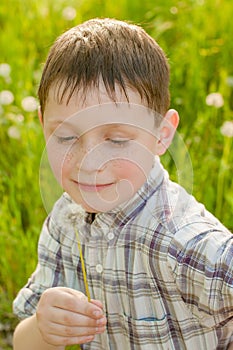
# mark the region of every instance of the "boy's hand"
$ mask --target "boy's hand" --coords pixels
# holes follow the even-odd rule
[[[61,346],[86,343],[92,341],[95,335],[105,331],[106,322],[106,318],[103,313],[101,301],[93,300],[88,302],[87,298],[83,293],[69,288],[59,287],[47,289],[43,294],[38,304],[36,315],[38,326],[44,341],[52,345]]]

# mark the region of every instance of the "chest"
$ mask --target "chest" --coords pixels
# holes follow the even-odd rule
[[[104,301],[105,312],[109,315],[119,314],[129,316],[139,320],[144,319],[162,319],[166,312],[166,307],[163,302],[165,296],[168,292],[168,287],[172,288],[172,277],[167,266],[166,244],[163,248],[157,246],[154,240],[140,241],[132,241],[127,244],[111,245],[105,244],[102,240],[93,244],[87,244],[82,246],[88,285],[92,299]],[[69,287],[72,282],[72,287],[85,292],[84,280],[80,257],[75,244],[71,248],[69,261],[67,265],[64,259],[64,273],[66,282]]]

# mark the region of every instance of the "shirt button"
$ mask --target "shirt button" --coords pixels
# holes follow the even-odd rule
[[[110,233],[109,232],[107,236],[109,240],[112,240],[114,238],[114,234],[115,233],[111,232]]]
[[[105,233],[109,232],[109,226],[107,225],[101,224],[101,228]]]
[[[96,266],[96,270],[98,273],[102,273],[103,269],[103,266],[101,264],[97,264]]]

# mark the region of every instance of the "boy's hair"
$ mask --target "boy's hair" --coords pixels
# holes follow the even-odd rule
[[[165,54],[158,44],[140,27],[129,23],[113,19],[93,19],[85,22],[69,30],[60,36],[55,42],[50,51],[46,62],[44,68],[38,92],[42,114],[43,115],[51,86],[55,87],[57,102],[61,103],[66,96],[68,102],[72,95],[76,92],[82,91],[84,98],[86,91],[90,88],[98,88],[98,83],[102,80],[110,98],[115,102],[115,89],[116,85],[121,87],[128,100],[127,88],[131,88],[140,94],[142,101],[146,102],[147,106],[160,114],[164,115],[168,108],[170,102],[169,87],[169,67]]]

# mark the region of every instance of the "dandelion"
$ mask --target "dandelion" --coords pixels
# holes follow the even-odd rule
[[[175,104],[180,105],[184,104],[183,103],[183,99],[180,97],[176,97],[174,100]]]
[[[21,123],[24,121],[24,116],[20,114],[17,114],[15,118],[16,122]]]
[[[6,118],[15,124],[15,123],[18,124],[22,123],[24,120],[24,116],[20,114],[11,113],[7,113],[9,114],[5,115]]]
[[[194,136],[193,141],[196,143],[200,143],[201,141],[201,137],[199,136]]]
[[[14,96],[12,92],[8,90],[4,90],[0,92],[0,104],[3,105],[10,105],[14,100]]]
[[[223,106],[224,105],[224,101],[222,95],[219,93],[212,93],[208,95],[207,94],[206,100],[206,104],[209,106],[214,106],[215,108],[219,108]]]
[[[49,13],[49,9],[48,8],[44,6],[40,6],[40,9],[39,10],[42,17],[47,17]]]
[[[226,82],[228,86],[233,87],[233,76],[229,76],[226,78]]]
[[[21,136],[20,132],[17,126],[11,126],[10,128],[9,126],[7,133],[9,137],[14,139],[18,140],[22,137]]]
[[[5,63],[1,63],[3,64],[0,64],[0,76],[4,77],[5,78],[9,78],[11,72],[11,68],[9,64]]]
[[[86,213],[82,206],[78,204],[74,203],[71,203],[69,206],[69,215],[68,217],[70,221],[74,224],[76,224],[77,216],[81,218],[79,219],[85,220],[85,217]]]
[[[62,14],[63,18],[69,21],[72,21],[76,16],[76,12],[75,8],[69,6],[65,8],[64,8],[62,12]]]
[[[33,73],[33,77],[38,83],[40,81],[41,75],[41,71],[39,70],[35,70]]]
[[[37,102],[36,98],[35,98],[32,96],[27,96],[29,97],[25,97],[22,101],[21,104],[23,109],[27,112],[32,112],[36,110],[37,110],[38,106],[38,102]]]
[[[224,136],[231,138],[233,137],[233,121],[225,121],[221,127],[220,130],[221,134]]]
[[[171,15],[172,14],[174,15],[178,13],[178,8],[174,6],[170,8]]]

